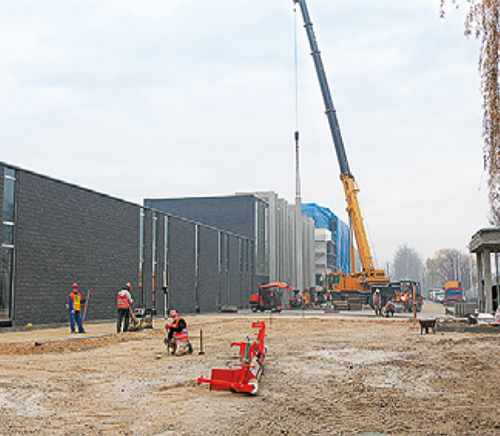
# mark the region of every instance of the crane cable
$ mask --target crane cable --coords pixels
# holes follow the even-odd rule
[[[295,127],[294,138],[295,142],[296,162],[296,199],[299,199],[301,196],[300,179],[299,160],[299,117],[298,106],[299,106],[298,99],[298,61],[297,38],[297,17],[296,2],[294,2],[294,71],[295,93]]]
[[[298,60],[297,37],[297,12],[296,3],[294,3],[294,64],[295,98],[295,129],[298,133],[298,125],[299,121],[298,112]]]

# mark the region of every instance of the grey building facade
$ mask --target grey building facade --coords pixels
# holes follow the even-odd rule
[[[254,194],[237,195],[214,197],[195,197],[171,199],[166,198],[160,199],[144,199],[144,205],[149,208],[179,216],[222,229],[230,235],[237,234],[247,238],[253,242],[253,253],[244,255],[249,259],[240,262],[252,262],[254,269],[255,279],[252,285],[254,290],[258,283],[267,283],[269,279],[269,266],[267,248],[267,224],[268,206],[266,202]],[[247,247],[240,247],[230,236],[228,240],[222,240],[220,250],[222,257],[231,260],[233,253],[242,251],[246,253]],[[236,277],[231,279],[227,278],[225,284],[228,288],[227,279],[231,284],[236,284]],[[229,265],[220,265],[223,271],[228,269]]]
[[[255,281],[253,285],[255,290],[257,283],[283,281],[300,290],[313,286],[315,282],[314,271],[314,221],[302,212],[297,214],[294,205],[290,205],[271,190],[266,192],[242,193],[229,196],[180,198],[176,199],[144,199],[144,205],[153,209],[186,217],[200,222],[219,227],[227,231],[241,234],[255,242],[253,256],[255,260]],[[296,250],[302,250],[301,265],[298,265]],[[297,240],[297,226],[301,226],[301,244]]]
[[[296,289],[301,290],[314,286],[315,282],[314,271],[314,221],[301,211],[297,214],[296,205],[292,205],[272,191],[256,192],[255,195],[266,202],[268,206],[267,216],[268,228],[266,242],[268,255],[269,275],[270,282],[281,281],[288,283]],[[298,250],[303,250],[300,259],[296,255]],[[298,237],[302,238],[299,244]],[[299,233],[296,228],[300,227]]]

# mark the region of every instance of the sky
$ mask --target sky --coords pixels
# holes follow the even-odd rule
[[[272,191],[293,204],[295,195],[295,169],[294,130],[299,129],[302,202],[314,202],[329,208],[347,222],[339,168],[300,12],[294,13],[293,0],[0,0],[0,161],[136,203],[145,198],[167,198],[232,195],[237,192]],[[376,265],[384,268],[401,245],[409,245],[425,260],[444,247],[466,251],[471,237],[479,228],[488,227],[487,176],[483,168],[482,113],[478,67],[479,41],[464,36],[464,9],[449,8],[445,19],[439,18],[439,0],[307,0],[308,6],[334,101],[350,167],[360,189],[359,197]],[[295,73],[295,50],[297,54],[297,80]]]

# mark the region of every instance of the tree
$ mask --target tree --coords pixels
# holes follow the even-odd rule
[[[479,58],[479,70],[481,81],[481,91],[483,99],[483,129],[484,147],[483,152],[485,168],[488,173],[488,180],[490,211],[490,220],[493,225],[500,226],[500,112],[499,70],[500,26],[500,0],[465,0],[469,5],[469,10],[466,16],[465,27],[465,32],[467,36],[472,34],[481,39],[481,44]],[[441,0],[441,16],[444,17],[444,7],[447,2],[458,6],[461,0]]]
[[[441,249],[433,257],[426,260],[423,275],[423,283],[424,289],[431,289],[442,288],[445,282],[451,280],[461,281],[464,290],[468,290],[472,289],[477,281],[475,264],[473,255],[454,249]]]
[[[421,257],[416,251],[416,250],[410,247],[406,243],[398,248],[394,257],[392,281],[397,281],[404,280],[421,281],[421,276],[423,263]]]

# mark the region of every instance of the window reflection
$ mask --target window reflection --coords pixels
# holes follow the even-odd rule
[[[4,168],[3,214],[2,219],[2,244],[0,252],[0,320],[9,320],[11,317],[11,305],[13,290],[13,270],[15,233],[14,230],[16,206],[15,202],[16,172],[13,168]]]

